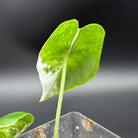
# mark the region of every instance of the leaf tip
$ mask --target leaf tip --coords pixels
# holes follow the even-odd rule
[[[43,102],[44,100],[45,102],[45,98],[44,97],[41,97],[40,101],[39,99],[39,103]]]
[[[104,26],[102,26],[99,24],[94,24],[98,29],[99,27],[100,32],[104,35],[102,36],[105,36],[105,31],[103,27]]]
[[[45,95],[44,91],[39,101],[39,103],[40,103],[46,100],[47,98],[46,93]]]

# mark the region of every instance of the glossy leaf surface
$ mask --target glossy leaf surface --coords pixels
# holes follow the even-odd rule
[[[34,116],[33,118],[32,114],[24,112],[15,112],[13,113],[12,113],[0,118],[0,138],[15,138],[13,137],[17,136],[30,126],[34,120]]]
[[[90,24],[82,28],[78,28],[78,21],[74,19],[72,20],[66,21],[59,25],[46,42],[42,48],[39,54],[37,65],[37,67],[40,79],[42,84],[43,90],[43,94],[40,101],[43,101],[52,96],[59,93],[60,86],[61,80],[61,76],[63,64],[67,58],[67,70],[66,72],[65,91],[81,85],[87,82],[94,77],[97,71],[98,71],[101,53],[105,34],[104,30],[100,25],[96,24]]]

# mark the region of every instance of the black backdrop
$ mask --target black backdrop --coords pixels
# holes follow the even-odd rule
[[[138,48],[137,44],[138,30],[137,23],[138,25],[138,16],[137,14],[138,0],[118,0],[114,1],[108,0],[50,0],[29,0],[31,1],[23,0],[0,0],[0,95],[0,116],[14,111],[21,110],[27,111],[33,113],[35,116],[36,120],[34,124],[31,128],[35,127],[54,118],[57,99],[57,95],[48,100],[40,104],[38,103],[42,90],[35,67],[35,65],[39,51],[46,40],[55,28],[63,21],[74,18],[79,20],[80,28],[90,23],[99,23],[104,27],[106,34],[99,72],[94,79],[85,85],[70,91],[69,93],[65,93],[63,105],[62,114],[75,110],[85,114],[86,115],[112,131],[123,137],[130,138],[134,138],[138,137],[137,127],[138,111],[137,107],[138,105]]]

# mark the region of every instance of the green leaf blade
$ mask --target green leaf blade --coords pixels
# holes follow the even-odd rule
[[[41,101],[43,101],[49,97],[51,97],[53,94],[54,96],[54,92],[58,91],[58,87],[55,85],[57,85],[55,81],[59,72],[60,72],[64,61],[65,56],[67,55],[70,48],[70,46],[75,36],[78,29],[78,21],[74,19],[75,20],[70,20],[63,23],[59,25],[46,42],[42,48],[39,55],[37,63],[37,68],[43,89],[43,94],[40,100]]]
[[[65,88],[65,91],[81,85],[87,82],[94,77],[98,70],[99,66],[100,59],[101,55],[103,42],[104,40],[105,32],[103,28],[100,25],[96,24],[90,24],[80,29],[77,37],[73,45],[68,59],[67,72]]]
[[[61,80],[62,72],[61,72],[63,64],[65,58],[67,58],[67,69],[65,85],[65,91],[81,85],[87,82],[92,78],[93,78],[98,70],[99,66],[100,59],[105,33],[104,29],[100,25],[96,24],[90,24],[80,29],[78,29],[78,22],[75,20],[70,20],[61,24],[56,30],[49,38],[40,52],[37,64],[37,67],[42,85],[43,89],[43,94],[40,101],[43,101],[54,95],[59,93],[60,86]],[[58,30],[60,33],[60,28],[62,31],[63,35],[59,35]],[[49,66],[49,68],[44,68],[45,66],[43,65]],[[56,47],[57,45],[55,44],[59,44],[58,48]],[[54,73],[52,73],[52,69],[54,69]],[[42,64],[42,68],[40,68],[41,63]],[[67,31],[73,32],[72,34]],[[51,74],[49,75],[48,76],[50,70]],[[71,24],[69,25],[65,24],[67,23]],[[40,60],[41,57],[41,62]]]
[[[26,129],[33,123],[34,119],[34,116],[33,118],[32,114],[24,112],[15,112],[13,113],[12,113],[0,118],[0,137],[3,138],[12,138],[19,135],[21,133]]]

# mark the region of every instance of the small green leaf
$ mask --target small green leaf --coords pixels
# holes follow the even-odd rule
[[[0,138],[15,138],[13,137],[17,136],[25,130],[33,123],[34,119],[34,116],[33,118],[32,114],[24,112],[16,112],[12,113],[0,118]]]
[[[67,59],[67,70],[66,72],[65,91],[81,85],[87,82],[92,78],[93,78],[98,70],[102,48],[103,43],[105,34],[104,30],[100,25],[96,24],[90,24],[84,27],[79,29],[78,26],[78,21],[74,19],[68,21],[66,21],[59,25],[46,42],[40,51],[37,63],[37,68],[43,89],[43,94],[40,101],[43,101],[54,95],[59,93],[60,86],[61,82],[62,70],[65,59]]]

